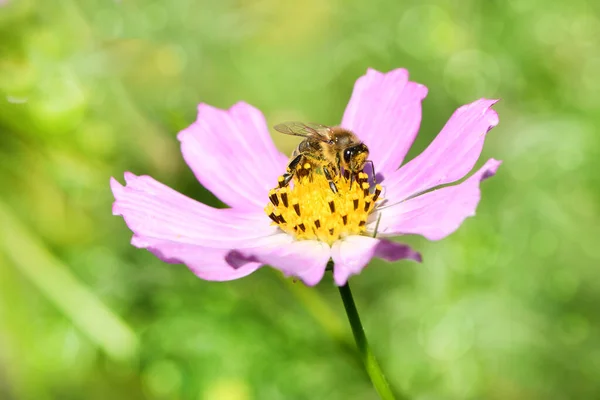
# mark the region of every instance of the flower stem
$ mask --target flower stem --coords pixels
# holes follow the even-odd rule
[[[339,290],[353,333],[354,338],[360,354],[361,359],[364,364],[367,373],[374,387],[378,393],[380,398],[384,400],[394,400],[395,397],[371,349],[368,344],[352,294],[351,290],[347,282],[344,286],[340,286]]]

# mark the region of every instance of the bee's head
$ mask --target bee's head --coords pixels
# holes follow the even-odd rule
[[[359,172],[363,170],[366,161],[369,155],[368,147],[365,144],[361,143],[344,149],[343,154],[343,160],[346,168],[352,172]]]

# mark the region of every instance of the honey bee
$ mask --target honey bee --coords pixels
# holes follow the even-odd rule
[[[358,139],[354,133],[340,127],[330,127],[314,123],[306,124],[299,122],[287,122],[273,126],[276,131],[286,134],[305,138],[293,151],[281,184],[282,187],[286,186],[297,172],[299,167],[309,163],[314,171],[323,173],[329,183],[330,188],[336,194],[338,190],[334,182],[334,176],[344,174],[352,180],[364,169],[366,163],[370,163],[373,170],[373,180],[375,175],[372,161],[367,159],[369,154],[368,147]]]

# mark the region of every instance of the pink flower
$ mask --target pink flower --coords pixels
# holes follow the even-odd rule
[[[333,197],[332,191],[303,185],[300,181],[286,188],[290,204],[276,206],[269,198],[275,193],[277,203],[281,203],[283,192],[273,189],[286,169],[288,158],[275,148],[262,112],[245,103],[238,103],[228,110],[220,110],[205,104],[199,104],[197,121],[178,134],[184,158],[201,184],[232,208],[214,209],[189,198],[147,176],[125,173],[125,187],[112,178],[111,185],[115,198],[113,213],[122,216],[133,233],[132,245],[147,249],[165,262],[186,264],[201,279],[220,281],[241,278],[268,264],[289,276],[300,277],[308,286],[320,282],[330,258],[334,263],[334,279],[337,285],[344,285],[349,277],[360,272],[374,256],[390,261],[405,259],[420,261],[420,255],[409,247],[381,238],[406,234],[419,234],[431,240],[439,240],[454,232],[467,217],[473,216],[480,197],[479,183],[496,172],[500,162],[491,158],[476,172],[459,184],[438,189],[431,189],[458,181],[471,171],[482,150],[486,133],[498,123],[498,116],[491,106],[497,101],[481,99],[459,108],[425,151],[398,169],[416,136],[421,121],[421,102],[427,94],[427,87],[408,80],[408,72],[402,68],[386,73],[370,70],[356,82],[352,96],[343,116],[341,126],[352,131],[368,146],[383,193],[383,200],[374,199],[373,191],[340,191],[335,199],[338,210],[331,212],[333,217],[322,214]],[[328,226],[316,228],[320,222],[291,214],[285,214],[298,220],[293,225],[273,222],[265,212],[282,212],[297,205],[326,218],[344,218],[343,222],[329,222],[332,235],[324,239]],[[359,208],[352,212],[352,201],[361,201]],[[299,224],[311,234],[300,234]],[[373,237],[377,224],[377,238]]]

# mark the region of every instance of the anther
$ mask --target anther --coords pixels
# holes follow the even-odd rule
[[[299,166],[296,171],[296,176],[297,180],[299,180],[303,178],[307,175],[307,173],[303,168],[302,166]]]
[[[283,176],[279,176],[278,179],[278,184],[280,188],[282,188],[286,185],[284,185],[285,179]]]
[[[348,217],[347,215],[342,215],[342,220],[344,225],[347,225]]]
[[[294,199],[292,202],[292,203],[294,210],[298,216],[301,216],[300,207],[300,206],[297,199]]]
[[[305,227],[304,223],[302,223],[297,226],[304,232],[306,231],[306,227]]]
[[[276,206],[280,205],[279,204],[279,200],[277,196],[276,192],[272,191],[269,195],[269,198],[272,204]]]
[[[364,210],[365,212],[369,210],[371,203],[369,200],[365,199]]]
[[[287,192],[282,192],[281,194],[280,192],[281,199],[283,203],[283,204],[287,209],[288,205],[288,197]]]
[[[335,202],[333,200],[329,200],[328,203],[330,210],[332,214],[335,213]]]
[[[307,175],[310,179],[311,183],[313,179],[312,171],[312,167],[311,164],[307,163],[306,165],[305,163],[305,170]]]
[[[373,198],[373,202],[375,202],[378,198],[382,191],[382,186],[379,184],[378,183],[375,187],[375,190]]]
[[[320,220],[319,219],[315,219],[317,220],[314,220],[314,224],[317,229],[319,229],[321,226]]]
[[[278,223],[284,223],[286,222],[284,218],[279,212],[275,211],[274,213],[274,217],[276,218]]]
[[[361,220],[359,223],[360,228],[361,227],[366,225],[366,221],[365,220]]]
[[[274,222],[279,224],[279,220],[276,215],[272,212],[268,215],[270,219],[274,221]]]
[[[353,206],[354,210],[358,210],[359,200],[356,194],[353,197]]]
[[[329,231],[330,235],[333,235],[334,233],[334,228],[330,228]]]
[[[363,182],[361,185],[365,197],[369,195],[369,186],[368,182]]]

